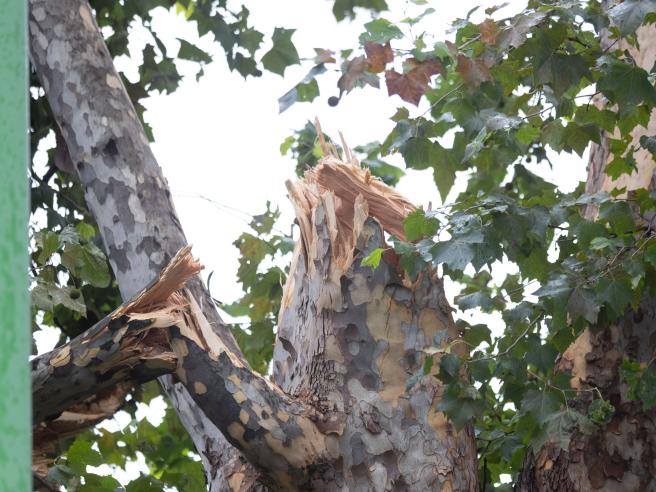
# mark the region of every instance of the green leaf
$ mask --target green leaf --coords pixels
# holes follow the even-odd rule
[[[279,107],[279,113],[283,112],[296,102],[310,102],[316,98],[319,94],[319,87],[315,77],[320,74],[324,73],[326,69],[324,64],[319,64],[314,66],[298,84],[278,99]]]
[[[615,156],[612,161],[607,164],[604,168],[604,173],[614,180],[616,180],[621,176],[625,174],[630,174],[637,169],[636,168],[635,161],[632,159],[624,159],[620,157]]]
[[[654,156],[656,156],[656,136],[648,136],[644,135],[640,137],[640,141],[639,141],[641,146],[646,149]]]
[[[647,411],[656,406],[656,369],[653,367],[648,367],[643,373],[636,386],[636,395],[642,402],[643,410]]]
[[[109,285],[111,278],[106,258],[103,252],[93,243],[88,243],[84,245],[74,244],[67,244],[64,249],[61,256],[63,265],[75,276],[83,280],[96,287],[106,287]]]
[[[599,301],[606,303],[617,316],[623,315],[625,309],[633,299],[633,290],[627,278],[623,276],[614,278],[606,276],[599,280],[596,290]]]
[[[76,489],[77,492],[116,492],[122,489],[121,483],[111,476],[101,476],[88,473],[84,475],[85,479],[85,483]]]
[[[432,248],[433,262],[437,265],[442,264],[446,264],[450,269],[462,271],[475,257],[475,251],[472,244],[464,243],[460,241],[449,240],[439,242]]]
[[[348,17],[351,19],[355,18],[356,12],[356,7],[369,10],[373,12],[379,12],[389,9],[385,1],[386,0],[334,0],[334,3],[332,11],[337,21],[341,21]]]
[[[555,363],[558,352],[550,343],[542,343],[534,338],[529,340],[530,348],[526,355],[526,361],[537,368],[541,373],[549,374]]]
[[[608,11],[608,15],[615,26],[617,26],[622,36],[626,36],[634,33],[642,24],[646,15],[656,11],[656,0],[627,0],[616,5]]]
[[[529,414],[535,419],[537,423],[541,425],[548,421],[560,408],[560,402],[554,393],[548,390],[541,390],[530,389],[526,393],[522,401],[521,410],[522,414]]]
[[[528,124],[522,126],[517,130],[516,137],[519,142],[525,145],[529,145],[536,139],[540,136],[541,130],[533,125]]]
[[[138,478],[128,483],[125,489],[126,492],[161,492],[163,489],[163,484],[157,480],[152,477],[143,475]]]
[[[211,56],[203,50],[183,39],[177,38],[180,43],[180,48],[177,57],[183,59],[196,62],[203,63],[210,63],[212,60]]]
[[[289,135],[280,145],[280,148],[279,148],[281,156],[283,156],[287,154],[290,150],[295,141],[295,137],[293,135]]]
[[[441,411],[445,413],[459,430],[463,427],[473,418],[482,414],[485,407],[484,403],[480,398],[480,396],[473,386],[469,386],[463,387],[459,384],[452,384],[447,387],[437,408]]]
[[[491,334],[490,330],[486,325],[480,324],[476,324],[468,327],[464,332],[463,337],[465,341],[473,346],[477,346],[482,343],[485,342],[489,344],[491,343]]]
[[[554,53],[539,67],[536,73],[536,78],[539,83],[548,84],[552,89],[558,99],[571,87],[580,83],[581,79],[585,77],[589,79],[589,66],[585,59],[579,55],[567,55],[558,53]]]
[[[458,378],[459,372],[461,365],[460,358],[456,355],[449,353],[443,353],[440,358],[440,368],[439,377],[442,381],[446,383],[450,383],[455,382]]]
[[[300,61],[297,50],[291,40],[292,35],[296,31],[293,29],[275,28],[272,38],[273,44],[272,48],[262,57],[262,64],[266,69],[283,76],[286,68],[292,65],[299,64]]]
[[[406,218],[403,223],[406,240],[411,242],[416,241],[425,237],[429,238],[435,235],[439,226],[439,221],[433,217],[428,217],[423,210],[417,209],[409,214]]]
[[[543,431],[533,440],[532,445],[538,449],[543,446],[545,442],[551,442],[557,445],[564,450],[568,450],[572,434],[577,429],[584,433],[589,434],[594,430],[594,427],[586,416],[572,409],[566,409],[561,411],[557,411],[547,417]]]
[[[625,201],[612,201],[610,202],[602,203],[599,210],[599,218],[608,222],[612,229],[617,235],[621,235],[629,233],[633,231],[635,226],[632,213],[629,204]]]
[[[368,255],[361,261],[361,266],[369,266],[373,269],[377,268],[381,260],[383,252],[384,252],[384,248],[376,248]]]
[[[241,47],[242,46],[252,55],[256,52],[260,45],[264,37],[262,33],[252,28],[249,28],[239,34],[239,39]]]
[[[36,284],[31,292],[31,300],[33,305],[39,309],[46,311],[52,311],[56,306],[61,305],[84,316],[86,315],[86,306],[81,291],[73,287],[60,287],[53,283],[38,279]]]
[[[92,239],[92,238],[96,236],[96,231],[95,227],[87,223],[83,222],[80,222],[75,225],[75,229],[79,236],[82,241],[88,241]]]
[[[609,401],[599,398],[592,401],[588,408],[588,416],[592,422],[596,423],[601,425],[606,424],[610,421],[615,411],[614,407]]]
[[[85,473],[87,465],[96,466],[103,464],[103,459],[99,452],[92,449],[92,442],[83,437],[78,437],[68,449],[66,453],[67,464],[72,470],[78,474],[82,474]]]
[[[596,298],[594,292],[589,289],[581,287],[576,287],[572,292],[569,298],[567,309],[571,317],[574,322],[580,317],[592,324],[596,323],[600,307],[599,302]]]
[[[60,240],[58,234],[46,230],[38,232],[35,236],[36,245],[39,250],[37,257],[37,260],[40,266],[45,265],[56,251],[59,249]]]
[[[470,294],[458,296],[456,298],[456,302],[459,307],[463,310],[474,309],[478,307],[482,308],[484,310],[494,307],[494,304],[492,300],[488,295],[483,292],[475,292]]]
[[[362,45],[366,42],[371,42],[383,45],[393,39],[401,38],[403,34],[400,29],[389,21],[383,18],[379,18],[367,23],[364,25],[366,32],[361,34],[359,38]]]
[[[604,67],[603,74],[597,83],[597,89],[604,93],[611,102],[619,104],[621,114],[627,113],[635,109],[638,104],[645,102],[651,105],[656,104],[656,90],[649,79],[648,73],[643,69],[634,65],[618,61],[610,61]]]

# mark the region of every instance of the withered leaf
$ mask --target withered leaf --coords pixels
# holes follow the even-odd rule
[[[479,29],[482,42],[488,45],[495,45],[498,31],[498,27],[495,21],[491,19],[487,19],[479,25]]]
[[[423,94],[428,90],[431,76],[443,72],[443,65],[438,61],[433,59],[422,62],[414,58],[410,58],[404,63],[405,73],[401,74],[393,70],[386,71],[385,74],[388,91],[389,96],[396,94],[400,96],[403,100],[415,105],[419,103]]]
[[[341,92],[349,92],[356,87],[361,87],[367,84],[377,88],[379,87],[378,76],[367,71],[367,63],[364,56],[359,56],[345,62],[342,66],[342,75],[338,81],[337,85]]]
[[[366,55],[366,59],[368,71],[374,73],[378,73],[384,71],[386,64],[392,62],[394,57],[389,41],[384,45],[372,42],[366,42],[364,47]]]
[[[457,71],[461,74],[466,85],[472,88],[478,87],[482,82],[491,80],[491,74],[488,66],[482,59],[472,59],[462,54],[458,55]]]

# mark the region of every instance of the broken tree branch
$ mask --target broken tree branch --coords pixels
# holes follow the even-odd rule
[[[265,378],[255,373],[241,361],[211,328],[202,311],[189,291],[178,290],[202,268],[192,257],[188,245],[178,253],[156,281],[91,328],[67,344],[33,360],[34,423],[61,418],[64,411],[98,393],[125,382],[140,383],[174,371],[207,416],[250,461],[262,468],[269,481],[285,488],[299,487],[306,482],[309,468],[330,459],[326,438],[312,422],[317,419],[314,410],[292,399]]]
[[[176,358],[170,347],[168,330],[176,324],[184,322],[183,314],[189,307],[182,296],[174,293],[201,270],[200,264],[191,259],[190,250],[189,246],[180,250],[156,281],[142,291],[132,300],[126,303],[71,341],[32,360],[33,423],[38,424],[43,420],[56,418],[61,412],[94,395],[127,380],[142,383],[174,371],[176,367]]]

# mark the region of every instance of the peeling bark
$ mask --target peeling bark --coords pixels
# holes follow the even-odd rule
[[[96,220],[123,298],[128,299],[155,277],[167,262],[186,242],[172,203],[167,184],[150,148],[145,134],[105,45],[87,0],[29,0],[29,36],[31,61],[45,91],[54,116],[84,190],[87,203]],[[160,382],[170,397],[183,424],[188,431],[203,461],[210,490],[231,490],[231,474],[236,472],[235,462],[245,462],[216,427],[198,408],[183,386],[174,387],[170,377],[162,377]],[[189,286],[212,326],[235,355],[241,354],[229,329],[221,320],[208,293],[198,279]],[[242,475],[251,477],[258,474],[252,468]]]
[[[340,459],[316,468],[312,473],[310,490],[436,490],[477,491],[476,448],[471,426],[459,431],[436,408],[443,390],[441,383],[432,376],[426,376],[409,391],[406,387],[408,378],[422,370],[425,354],[421,350],[434,344],[435,336],[446,332],[445,343],[459,337],[440,280],[434,275],[424,275],[414,284],[409,283],[398,268],[398,258],[389,250],[376,270],[360,266],[360,260],[377,247],[387,248],[383,229],[403,238],[402,220],[414,207],[394,191],[371,177],[357,165],[327,158],[301,182],[288,185],[303,237],[296,249],[284,294],[273,361],[273,380],[289,394],[312,405],[322,413],[317,424],[329,437],[329,444],[337,450]]]
[[[639,402],[630,401],[627,395],[627,385],[621,381],[619,371],[622,360],[628,357],[644,366],[653,364],[656,351],[656,337],[653,332],[656,321],[656,298],[647,294],[637,310],[628,309],[622,318],[608,327],[592,327],[584,331],[562,356],[558,369],[571,372],[571,387],[584,391],[569,405],[585,414],[592,399],[592,390],[596,388],[615,408],[615,414],[610,422],[590,435],[574,434],[567,451],[552,444],[530,453],[516,487],[518,492],[593,491],[613,492],[656,490],[656,410],[643,411]],[[650,154],[643,148],[634,154],[637,164],[637,170],[614,181],[604,173],[605,165],[613,159],[607,140],[615,136],[604,134],[600,145],[592,144],[585,192],[592,193],[626,187],[626,192],[641,188],[654,189],[656,164]],[[621,40],[619,48],[629,50],[641,67],[649,71],[656,61],[656,27],[644,26],[637,31],[640,50]],[[647,128],[638,127],[632,131],[633,143],[637,144],[641,136],[656,134],[656,110],[652,114]],[[586,217],[594,217],[597,212],[596,207],[588,207],[585,212]],[[648,223],[645,218],[635,217],[638,222]]]

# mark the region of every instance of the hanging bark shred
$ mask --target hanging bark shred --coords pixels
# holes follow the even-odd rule
[[[52,420],[41,422],[33,428],[32,470],[34,474],[43,479],[47,476],[49,467],[55,462],[58,441],[78,434],[113,416],[123,405],[126,397],[131,391],[134,386],[130,381],[119,383],[115,386],[99,393],[63,411],[59,416]]]

